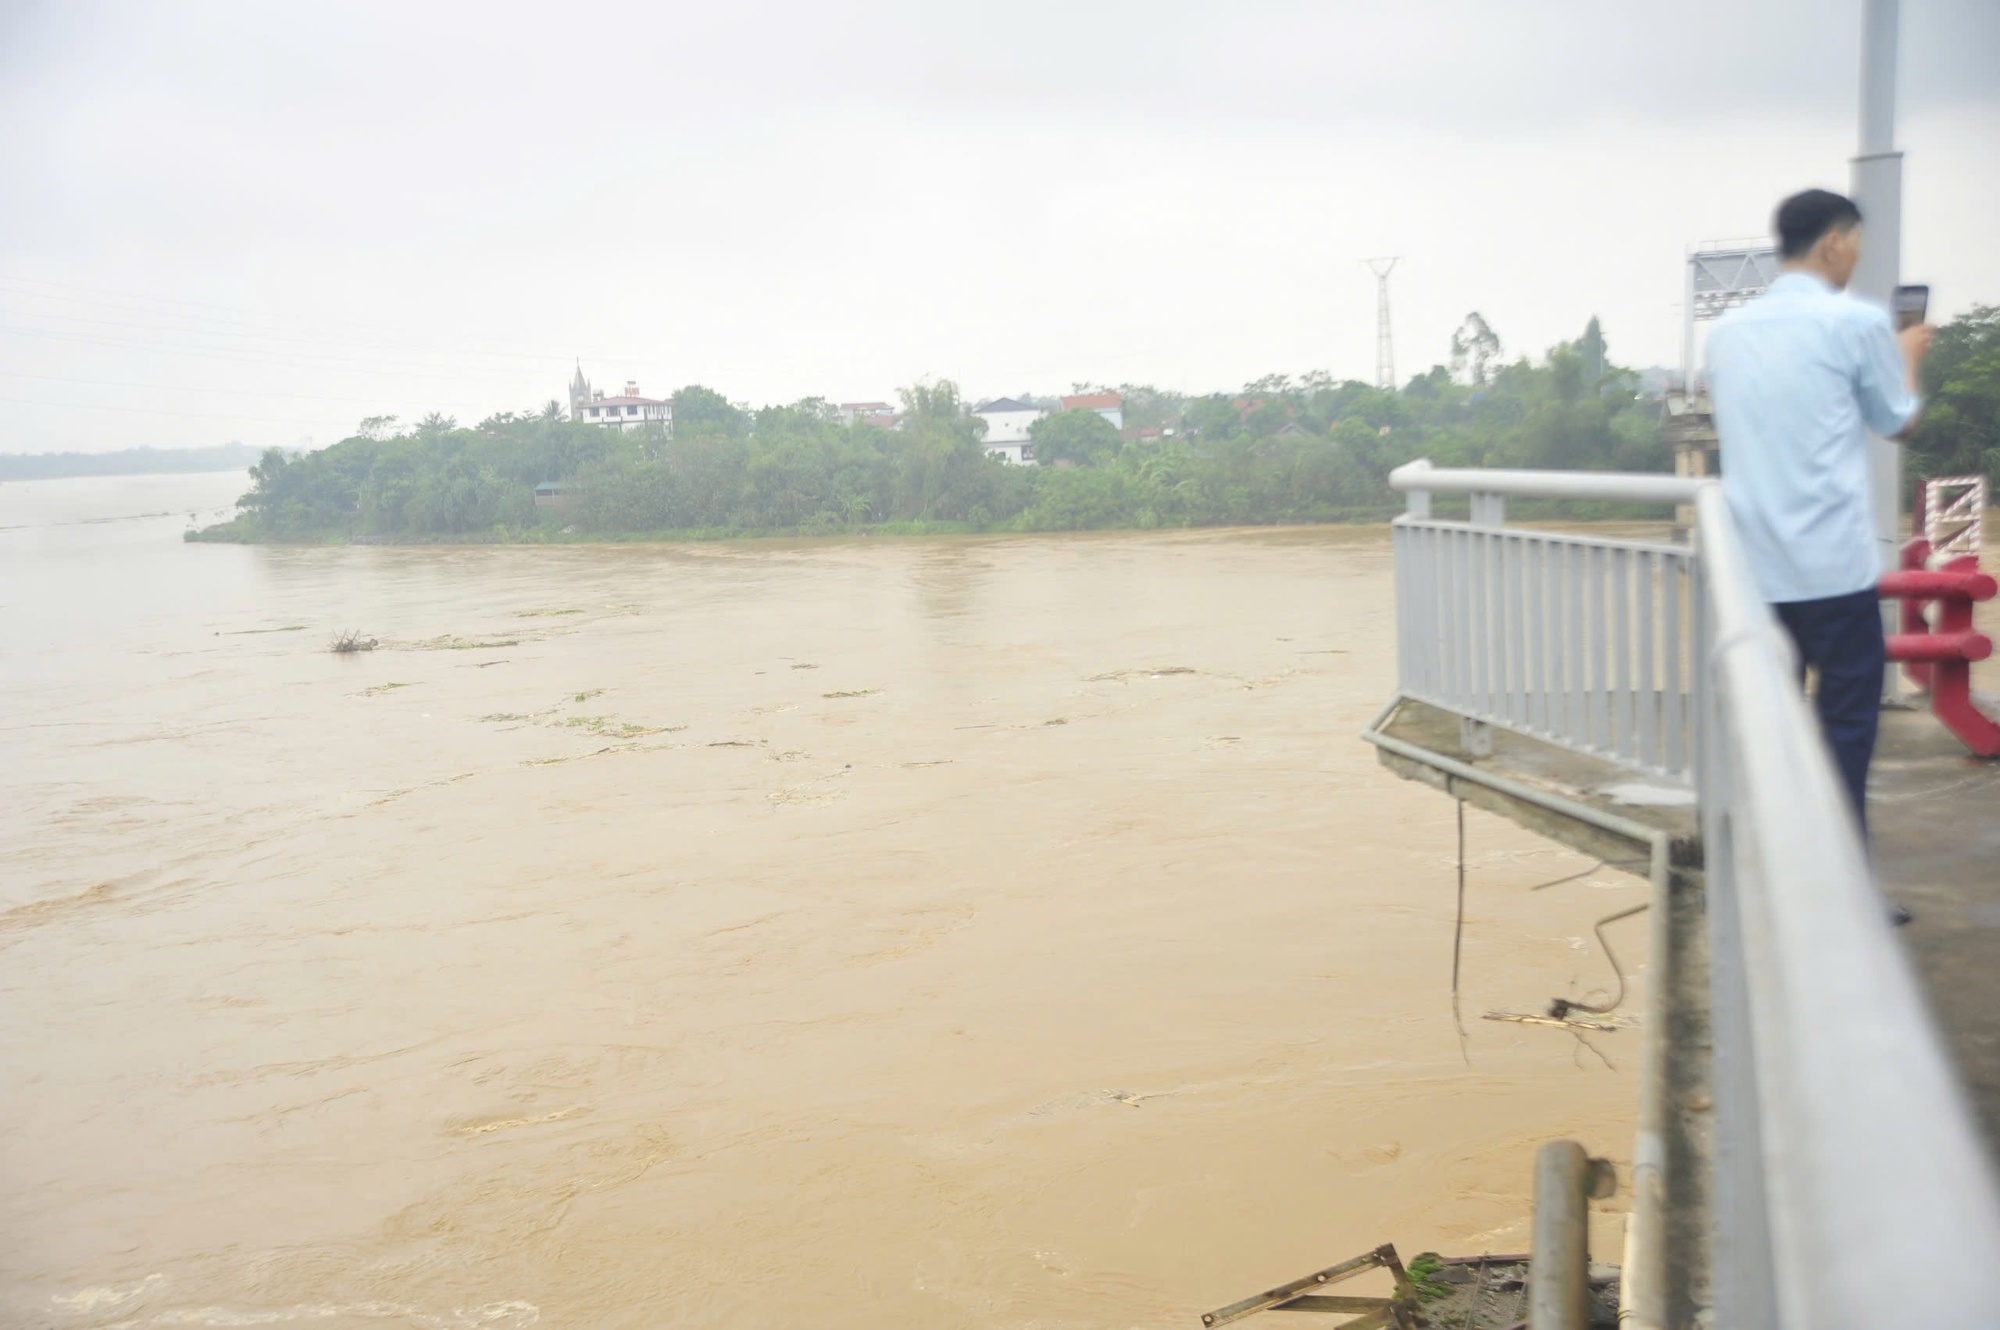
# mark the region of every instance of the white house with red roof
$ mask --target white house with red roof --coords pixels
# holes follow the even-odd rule
[[[593,388],[583,375],[579,364],[570,387],[570,420],[629,431],[653,426],[671,434],[672,424],[672,405],[670,400],[642,397],[637,381],[627,381],[623,393],[612,396]]]
[[[1123,430],[1122,395],[1116,392],[1093,393],[1064,396],[1060,399],[1062,410],[1091,410],[1104,417],[1116,428]]]
[[[973,413],[987,424],[983,445],[986,453],[1013,465],[1034,465],[1035,460],[1029,431],[1034,422],[1049,414],[1047,407],[1034,402],[1000,397],[976,407]]]

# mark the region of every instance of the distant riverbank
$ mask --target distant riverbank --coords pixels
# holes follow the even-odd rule
[[[74,453],[0,454],[0,482],[26,480],[157,474],[186,474],[247,471],[258,459],[263,451],[250,444],[232,443],[210,447],[179,449],[157,449],[146,447],[102,453]]]
[[[1129,523],[1083,527],[1032,527],[1014,523],[979,525],[963,522],[917,520],[847,525],[811,524],[785,528],[708,527],[609,532],[550,526],[463,533],[346,534],[338,531],[272,536],[240,520],[184,532],[184,540],[195,543],[298,545],[568,545],[610,543],[688,543],[794,539],[1049,534],[1078,530],[1139,531],[1163,529],[1159,523]],[[1211,529],[1384,523],[1403,509],[1398,505],[1356,509],[1322,517],[1263,522],[1176,523],[1172,529]]]
[[[527,414],[501,413],[468,428],[435,413],[397,434],[393,421],[372,418],[360,434],[311,453],[259,458],[238,517],[198,539],[238,543],[540,543],[894,534],[1017,533],[1335,524],[1380,521],[1403,506],[1387,480],[1396,465],[1423,456],[1441,465],[1563,466],[1620,470],[1662,469],[1670,459],[1659,443],[1660,404],[1637,393],[1631,374],[1606,368],[1599,353],[1557,347],[1545,366],[1521,362],[1459,382],[1442,368],[1398,392],[1313,375],[1304,383],[1273,375],[1238,392],[1187,398],[1136,385],[1120,391],[1128,414],[1122,425],[1080,408],[1045,414],[1028,431],[1036,466],[989,454],[988,422],[946,382],[909,387],[893,429],[813,399],[749,412],[696,385],[675,393],[672,423],[621,432],[567,417],[557,402]]]
[[[1255,516],[1164,522],[1147,513],[1123,519],[1053,523],[1046,512],[1021,514],[1002,522],[907,520],[868,523],[812,522],[787,527],[711,526],[602,531],[554,521],[527,527],[502,526],[471,532],[365,532],[334,527],[273,532],[246,514],[216,525],[186,530],[182,539],[192,543],[297,546],[387,546],[568,545],[973,536],[1282,528],[1286,527],[1384,525],[1406,509],[1399,501],[1265,518]],[[1515,502],[1508,513],[1513,520],[1566,522],[1645,521],[1659,517],[1656,509],[1645,505],[1535,500]],[[1440,517],[1465,517],[1464,501],[1434,500],[1434,510]]]

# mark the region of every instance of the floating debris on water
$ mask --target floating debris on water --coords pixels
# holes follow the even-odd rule
[[[449,650],[458,651],[496,649],[521,645],[519,639],[501,639],[481,641],[468,639],[448,634],[411,644],[411,650]]]
[[[1576,1030],[1580,1029],[1598,1032],[1613,1032],[1636,1024],[1636,1018],[1616,1018],[1609,1020],[1594,1020],[1571,1017],[1559,1018],[1537,1014],[1495,1011],[1484,1014],[1482,1019]]]
[[[558,722],[561,727],[582,729],[594,735],[622,739],[640,737],[661,732],[659,728],[646,726],[605,716],[573,716]]]

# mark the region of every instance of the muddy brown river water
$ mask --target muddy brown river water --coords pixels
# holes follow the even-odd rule
[[[1596,1055],[1562,1032],[1479,1020],[1609,986],[1590,921],[1641,898],[1642,882],[1607,870],[1544,892],[1529,886],[1590,862],[1472,812],[1462,1057],[1448,998],[1454,892],[1452,804],[1383,771],[1355,734],[1392,694],[1390,562],[1384,528],[540,548],[242,548],[181,545],[189,514],[227,507],[240,476],[45,482],[0,486],[0,696],[0,1319],[10,1326],[649,1327],[1197,1327],[1199,1312],[1368,1249],[1523,1250],[1533,1148],[1559,1134],[1629,1157],[1638,1032],[1602,1035]],[[337,629],[379,638],[374,652],[331,654]],[[1619,925],[1624,955],[1643,956],[1642,918]],[[1605,1215],[1595,1245],[1616,1261],[1618,1218]]]

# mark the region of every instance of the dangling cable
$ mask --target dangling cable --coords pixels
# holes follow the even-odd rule
[[[1609,1002],[1599,1005],[1561,998],[1553,998],[1549,1011],[1551,1018],[1566,1019],[1570,1012],[1577,1011],[1600,1015],[1612,1012],[1623,1002],[1626,988],[1626,975],[1619,963],[1604,932],[1605,926],[1643,912],[1650,908],[1649,902],[1638,905],[1602,918],[1594,925],[1594,931],[1617,980],[1616,992]]]
[[[1490,1013],[1488,1018],[1528,1021],[1546,1020],[1571,1026],[1570,1012],[1604,1015],[1613,1011],[1625,1000],[1626,976],[1604,932],[1605,926],[1648,910],[1646,903],[1600,918],[1593,929],[1617,981],[1617,990],[1609,1002],[1599,1005],[1563,998],[1552,999],[1546,1019]],[[1454,929],[1451,992],[1453,1019],[1459,1035],[1462,1056],[1469,1065],[1468,1038],[1460,1010],[1460,981],[1467,867],[1465,832],[1465,801],[1456,800],[1457,872],[1457,909]],[[1606,867],[1623,868],[1648,861],[1640,859],[1629,860],[1601,858],[1583,870],[1535,884],[1528,889],[1534,891],[1574,882]],[[1571,1032],[1601,1059],[1604,1055],[1582,1038],[1577,1028],[1572,1026]]]
[[[1623,868],[1647,864],[1651,861],[1646,858],[1629,859],[1600,859],[1581,871],[1534,884],[1528,890],[1537,891],[1575,881],[1588,876],[1605,867]]]

